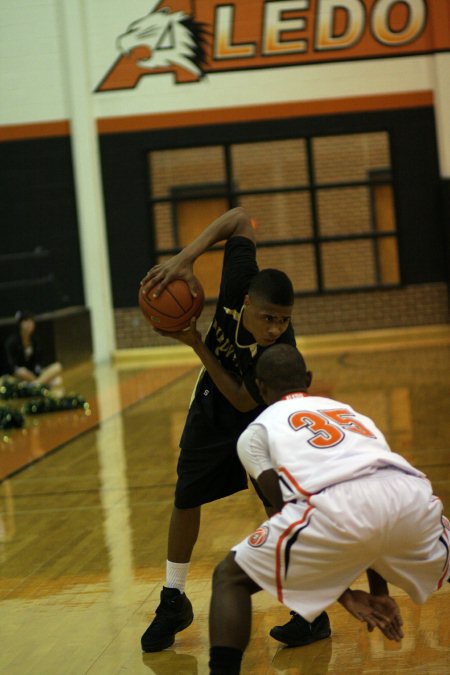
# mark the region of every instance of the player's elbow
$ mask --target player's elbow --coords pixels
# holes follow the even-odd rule
[[[250,218],[246,210],[242,206],[238,206],[231,209],[230,213],[234,213],[233,214],[237,221],[245,221],[249,222]]]
[[[253,241],[255,240],[253,227],[252,224],[252,220],[247,212],[244,208],[239,206],[240,207],[235,207],[232,211],[233,214],[235,227],[234,228],[233,236],[244,236],[251,239]]]

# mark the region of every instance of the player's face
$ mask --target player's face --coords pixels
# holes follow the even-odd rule
[[[260,345],[266,347],[274,344],[277,340],[287,329],[290,323],[293,307],[273,304],[259,299],[252,300],[247,295],[244,302],[245,306],[243,317],[244,326],[254,337],[256,342]]]

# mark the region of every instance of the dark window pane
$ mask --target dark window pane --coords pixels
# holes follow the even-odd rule
[[[155,151],[150,154],[151,193],[153,197],[170,197],[171,189],[182,185],[187,186],[215,183],[223,183],[225,179],[224,158],[223,150],[221,146]]]
[[[386,132],[322,137],[313,139],[313,146],[315,179],[317,184],[330,183],[337,183],[368,180],[369,171],[390,168],[389,138]]]
[[[290,278],[293,284],[295,292],[317,291],[317,281],[315,265],[314,250],[312,245],[290,245],[258,249],[257,258],[260,269],[269,268],[275,268],[280,269],[286,273]]]
[[[259,189],[308,185],[308,180],[306,146],[304,139],[273,141],[233,145],[231,151],[234,179],[239,190]]]
[[[358,241],[333,242],[321,244],[321,253],[324,288],[328,290],[339,288],[355,288],[372,286],[376,284],[376,264],[373,241]]]
[[[248,196],[241,196],[238,202],[256,219],[257,225],[256,235],[258,241],[298,238],[307,238],[312,236],[312,219],[309,193],[276,193],[275,194]]]
[[[372,226],[372,218],[369,188],[361,188],[344,188],[319,190],[317,194],[318,211],[320,235],[326,236],[340,235],[371,232]]]
[[[175,247],[175,243],[172,219],[172,208],[170,204],[160,204],[156,203],[153,207],[155,232],[155,239],[157,250],[171,248]]]

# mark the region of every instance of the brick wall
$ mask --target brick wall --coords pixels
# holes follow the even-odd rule
[[[315,335],[353,331],[429,325],[450,323],[449,302],[448,290],[446,284],[436,283],[389,290],[338,294],[318,297],[302,297],[296,300],[293,318],[293,325],[298,335]],[[136,308],[115,309],[115,318],[117,345],[118,349],[139,348],[179,343],[162,338],[154,332],[142,316],[140,310]],[[199,320],[198,325],[203,335],[208,328],[214,307],[207,304]]]
[[[313,237],[312,199],[309,190],[313,180],[319,188],[315,194],[320,236],[368,234],[373,226],[371,195],[368,187],[324,187],[334,183],[338,185],[350,181],[367,181],[371,171],[390,171],[389,135],[383,132],[312,138],[313,176],[308,172],[308,145],[306,139],[270,140],[261,142],[233,144],[230,148],[231,172],[234,186],[241,191],[266,190],[271,192],[241,195],[238,202],[256,219],[258,242]],[[225,148],[217,146],[156,151],[149,154],[150,192],[156,198],[170,198],[174,188],[226,183]],[[377,284],[374,246],[368,241],[324,243],[321,255],[324,289],[373,286]],[[313,246],[309,244],[291,244],[270,250],[261,248],[261,267],[281,267],[291,276],[296,292],[319,290]],[[170,203],[154,203],[154,217],[157,250],[174,247],[175,243]],[[384,223],[386,218],[380,209],[376,216],[381,222],[376,224],[382,229],[395,228],[395,223]],[[293,192],[280,192],[276,189],[295,188]]]

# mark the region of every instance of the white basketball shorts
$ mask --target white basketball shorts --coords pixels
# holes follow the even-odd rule
[[[313,496],[306,502],[288,503],[282,511],[263,523],[255,532],[233,548],[236,562],[258,585],[276,597],[288,607],[311,621],[330,605],[368,568],[372,568],[389,582],[405,590],[416,603],[423,603],[432,591],[440,587],[449,574],[449,523],[442,515],[442,503],[433,494],[429,480],[409,475],[399,470],[390,468],[377,471],[373,474],[332,486]]]

